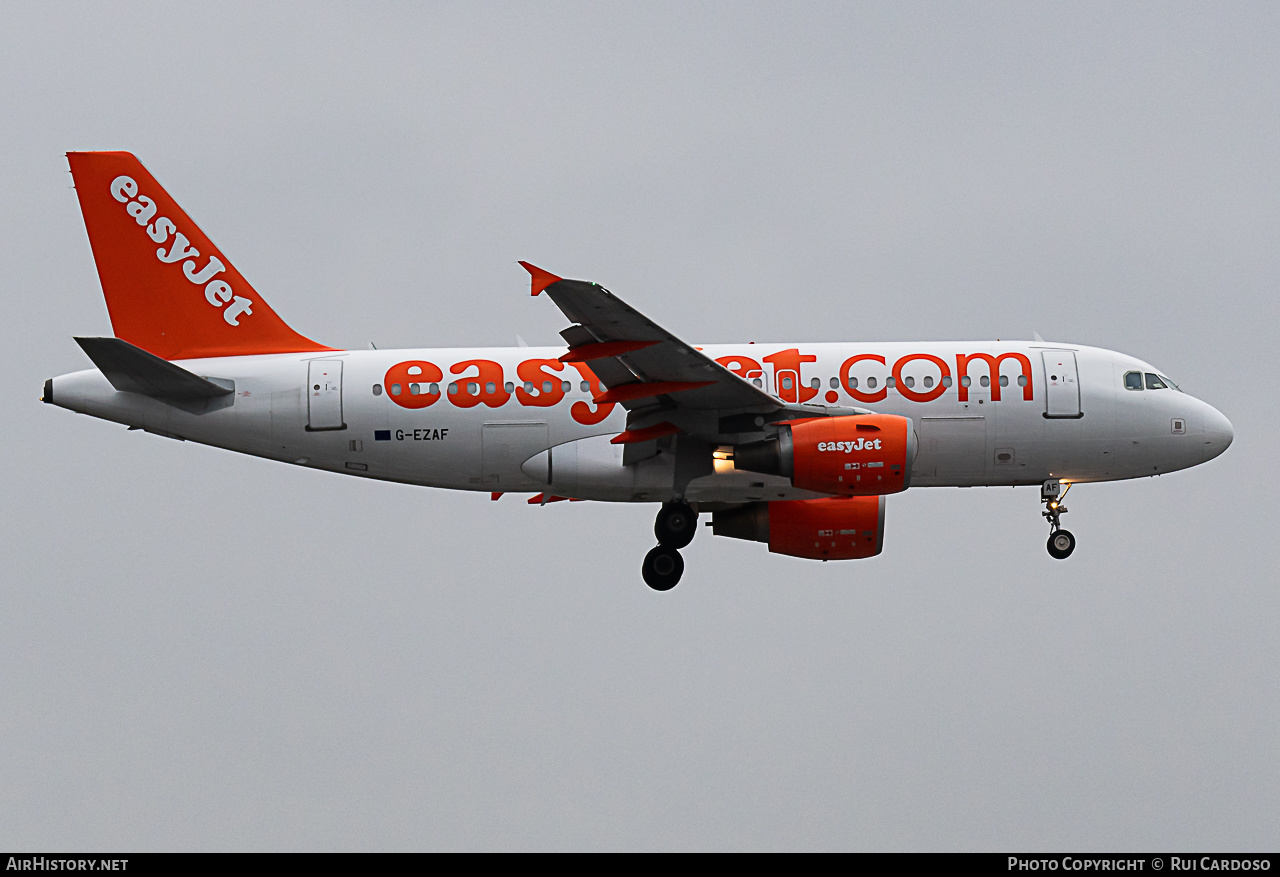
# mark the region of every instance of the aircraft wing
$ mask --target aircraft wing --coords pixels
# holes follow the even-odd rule
[[[741,440],[744,434],[761,432],[765,424],[788,419],[869,413],[865,409],[785,402],[742,378],[661,327],[598,284],[561,278],[525,262],[520,263],[532,276],[532,295],[545,292],[574,324],[560,333],[570,347],[560,361],[586,363],[606,390],[596,396],[597,403],[618,403],[628,410],[627,429],[612,441],[621,444],[649,443],[664,436],[684,432],[711,443]]]
[[[574,324],[561,333],[570,347],[562,362],[586,362],[606,388],[596,401],[618,403],[633,411],[659,406],[689,410],[731,412],[755,411],[772,412],[786,408],[785,404],[732,372],[661,327],[597,283],[562,279],[521,261],[533,277],[533,295],[544,291]]]

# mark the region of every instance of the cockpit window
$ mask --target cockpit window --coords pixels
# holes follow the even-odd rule
[[[1143,377],[1141,372],[1127,372],[1124,377],[1124,384],[1126,389],[1131,390],[1143,390]]]
[[[1159,378],[1169,387],[1181,392],[1181,390],[1179,386],[1166,376],[1160,375]]]
[[[1146,373],[1145,377],[1146,383],[1146,388],[1152,390],[1163,389],[1167,389],[1166,384],[1156,375],[1152,373]]]

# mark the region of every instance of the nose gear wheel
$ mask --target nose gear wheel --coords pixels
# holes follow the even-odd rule
[[[1042,485],[1041,500],[1047,508],[1041,514],[1049,523],[1051,531],[1047,544],[1048,553],[1057,560],[1067,559],[1075,549],[1076,541],[1074,535],[1061,527],[1060,517],[1069,510],[1061,503],[1071,486],[1070,482],[1064,486],[1058,480],[1049,480]]]
[[[1074,535],[1064,529],[1059,529],[1051,534],[1047,543],[1047,549],[1049,554],[1056,559],[1066,559],[1074,550],[1076,542]]]

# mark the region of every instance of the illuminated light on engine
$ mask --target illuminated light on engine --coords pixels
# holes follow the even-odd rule
[[[729,474],[734,472],[735,468],[733,460],[733,451],[732,447],[718,447],[712,454],[712,459],[713,469],[716,474]]]

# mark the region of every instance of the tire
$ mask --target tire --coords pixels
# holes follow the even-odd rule
[[[684,561],[678,550],[667,546],[659,545],[649,551],[644,560],[642,567],[642,575],[647,585],[656,591],[667,591],[673,588],[681,579],[684,569]]]
[[[663,505],[657,516],[655,524],[655,535],[660,545],[679,550],[689,545],[696,534],[698,514],[688,504],[681,502],[671,502]]]
[[[1050,535],[1047,545],[1048,553],[1054,558],[1060,560],[1065,559],[1071,555],[1076,546],[1076,538],[1067,530],[1058,530]]]

